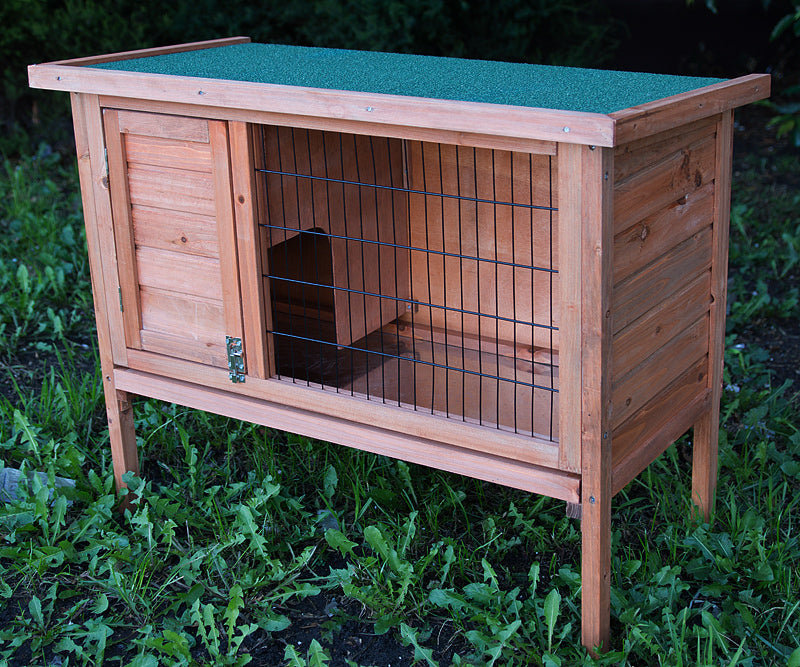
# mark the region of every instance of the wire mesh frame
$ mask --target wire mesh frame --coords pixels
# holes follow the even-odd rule
[[[270,302],[268,324],[277,378],[556,441],[558,428],[557,285],[553,157],[275,126],[256,128],[256,172],[259,184],[265,290]]]

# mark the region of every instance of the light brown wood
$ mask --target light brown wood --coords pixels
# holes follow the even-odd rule
[[[142,308],[142,329],[180,336],[193,336],[200,340],[209,340],[219,336],[219,332],[224,330],[224,314],[221,300],[194,297],[178,292],[142,287],[139,292]]]
[[[142,206],[132,206],[130,215],[133,226],[134,241],[136,246],[145,247],[213,258],[218,258],[220,254],[219,241],[214,218],[187,212]]]
[[[377,400],[352,400],[349,391],[338,394],[332,390],[322,390],[316,385],[271,379],[265,380],[248,377],[246,382],[235,386],[236,393],[320,414],[368,424],[377,424],[410,436],[434,440],[470,449],[482,450],[495,455],[558,470],[558,446],[554,443],[528,436],[517,435],[500,430],[490,429],[439,416],[417,412]],[[174,377],[191,383],[229,391],[233,387],[226,371],[183,360],[131,349],[129,353],[132,368],[163,377]]]
[[[322,130],[381,137],[437,142],[437,143],[547,155],[555,155],[557,143],[553,141],[520,137],[490,135],[474,132],[463,132],[402,125],[385,124],[334,118],[318,118],[287,113],[277,113],[259,109],[219,108],[203,106],[189,103],[178,103],[164,100],[156,101],[142,100],[111,95],[100,95],[101,104],[106,107],[215,119],[224,118],[228,120],[264,125],[294,127],[303,129]]]
[[[455,447],[424,438],[398,434],[387,428],[361,423],[343,418],[335,418],[257,400],[232,393],[127,370],[119,369],[115,375],[117,383],[131,392],[215,413],[340,444],[509,486],[543,494],[571,502],[578,501],[579,480],[578,476],[460,447]],[[389,427],[391,422],[379,422]]]
[[[613,404],[612,427],[616,428],[646,403],[662,387],[666,386],[692,364],[706,355],[708,347],[709,323],[709,316],[705,313],[701,318],[666,343],[624,376],[612,378],[612,400]]]
[[[139,285],[223,302],[223,293],[220,276],[220,262],[218,258],[207,257],[151,248],[142,246],[138,248],[136,253]]]
[[[177,356],[186,360],[222,369],[227,369],[227,354],[224,342],[218,342],[219,336],[201,341],[195,338],[189,339],[184,335],[174,335],[152,330],[143,330],[141,334],[142,348],[153,353],[172,357]]]
[[[560,441],[559,464],[564,469],[580,473],[582,444],[581,430],[582,410],[582,342],[581,338],[582,310],[583,260],[577,249],[581,248],[583,224],[581,168],[582,158],[580,150],[560,144],[558,164],[559,209],[558,213],[560,270],[561,292],[559,363],[559,427]]]
[[[674,293],[709,269],[711,262],[711,228],[705,229],[676,246],[643,269],[632,275],[614,287],[614,333],[617,333],[650,310],[657,298]]]
[[[176,53],[215,47],[250,42],[251,38],[247,36],[237,36],[182,44],[140,49],[96,56],[92,56],[56,61],[51,64],[60,64],[76,66],[83,66],[108,62]]]
[[[114,375],[114,363],[126,363],[127,357],[115,358],[114,337],[118,339],[117,349],[124,349],[124,335],[119,319],[112,316],[119,311],[107,303],[108,295],[115,288],[114,273],[107,272],[104,266],[113,266],[113,253],[109,256],[106,244],[111,231],[106,225],[110,222],[110,205],[97,185],[96,174],[104,172],[101,111],[96,97],[74,94],[71,98],[83,205],[97,330],[99,352],[115,479],[118,490],[126,487],[121,477],[127,472],[139,473],[139,465],[133,419],[127,394],[117,390]]]
[[[672,442],[685,432],[709,406],[710,394],[707,388],[708,368],[708,357],[703,357],[639,410],[628,420],[613,431],[612,462],[613,493],[616,494],[668,447]]]
[[[131,205],[145,206],[175,210],[207,216],[215,216],[214,184],[213,176],[207,173],[128,163],[127,178]]]
[[[139,113],[121,110],[118,111],[120,132],[128,134],[143,135],[149,137],[166,139],[175,142],[183,141],[204,144],[209,144],[209,123],[203,119],[184,116],[176,116],[164,114],[146,113]],[[172,146],[185,147],[182,143],[173,143]],[[186,168],[185,164],[178,164],[178,168]]]
[[[265,298],[263,274],[264,269],[261,263],[260,235],[258,231],[256,196],[250,133],[245,123],[229,122],[231,176],[232,180],[236,239],[239,263],[244,345],[248,374],[262,379],[274,375],[274,362],[269,353],[265,330]]]
[[[666,298],[640,318],[613,336],[612,384],[622,378],[669,341],[708,311],[710,306],[710,272],[706,271],[684,288]]]
[[[759,100],[769,97],[771,80],[769,74],[751,74],[652,102],[609,114],[609,117],[615,121],[615,138],[617,144],[621,144],[729,110]]]
[[[612,149],[579,147],[580,154],[581,205],[581,259],[582,263],[581,330],[582,366],[581,453],[582,557],[582,642],[592,654],[608,650],[610,635],[611,519],[611,459],[612,443],[610,423],[612,403],[610,381],[611,372],[612,290],[614,195],[612,178],[614,158]]]
[[[329,123],[320,123],[322,129],[337,129],[337,120],[345,120],[392,125],[405,125],[429,129],[603,146],[614,146],[614,120],[603,114],[388,95],[290,86],[86,68],[63,65],[42,64],[28,67],[30,87],[202,105],[208,107],[266,111],[334,120]]]
[[[557,168],[549,157],[410,142],[407,146],[410,194],[409,198],[412,292],[417,307],[413,319],[424,327],[443,329],[471,337],[549,349],[558,349],[558,251],[558,228],[555,211],[531,209],[530,205],[557,208]],[[485,201],[510,202],[518,206],[489,204]],[[461,310],[482,314],[462,314]]]
[[[212,149],[212,162],[213,166],[215,214],[220,248],[220,269],[219,276],[225,321],[225,335],[243,339],[243,324],[236,236],[235,231],[232,183],[227,124],[220,121],[209,121],[209,136]]]
[[[636,222],[691,194],[714,178],[715,152],[715,143],[713,135],[701,138],[695,143],[687,146],[645,169],[615,183],[615,227],[620,230],[628,228]]]
[[[679,152],[703,139],[714,135],[719,117],[713,116],[675,127],[659,133],[618,145],[615,149],[615,165],[614,182],[617,183],[626,179],[636,173],[645,170],[675,153]]]
[[[710,225],[713,214],[713,204],[714,182],[705,185],[695,192],[685,196],[648,217],[617,233],[614,240],[615,263],[614,270],[614,283],[618,284],[632,274],[654,261],[674,247]]]
[[[705,521],[710,521],[713,516],[717,478],[719,417],[724,356],[729,224],[733,134],[733,112],[725,112],[720,120],[717,131],[717,153],[715,205],[713,228],[713,259],[711,271],[711,322],[709,338],[709,374],[710,406],[708,411],[695,423],[692,478],[692,499]]]
[[[125,343],[128,347],[140,349],[141,312],[139,306],[138,281],[134,236],[130,216],[130,207],[128,184],[128,163],[124,145],[120,138],[118,112],[107,109],[104,113],[105,144],[108,164],[108,180],[111,193],[111,204],[114,221],[113,231],[116,244],[116,257],[120,283],[119,297],[120,307],[124,314]]]
[[[211,168],[210,151],[210,145],[194,141],[179,141],[152,136],[128,133],[125,137],[125,154],[132,163],[183,169],[190,171],[210,172]]]

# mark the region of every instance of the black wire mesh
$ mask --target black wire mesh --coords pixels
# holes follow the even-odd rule
[[[553,158],[549,156],[284,127],[259,126],[255,137],[265,294],[269,295],[267,327],[276,378],[555,441],[558,434],[558,281]]]

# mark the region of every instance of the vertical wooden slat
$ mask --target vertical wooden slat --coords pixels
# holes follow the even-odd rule
[[[569,225],[580,224],[580,244],[572,249],[579,250],[581,264],[581,313],[580,336],[582,389],[581,398],[581,463],[582,481],[581,494],[582,516],[582,642],[593,654],[597,649],[607,650],[609,641],[611,533],[611,413],[610,390],[612,311],[613,192],[611,176],[613,172],[613,150],[588,146],[568,146],[563,151],[569,173],[563,177],[579,180],[579,187],[570,184],[571,203],[561,194],[561,211],[566,207],[572,214],[571,219],[562,220],[562,229]]]
[[[141,315],[139,304],[138,273],[136,263],[136,253],[129,197],[127,171],[127,162],[124,143],[119,124],[119,112],[115,110],[104,110],[103,115],[108,165],[108,179],[110,191],[111,205],[114,221],[114,236],[116,243],[116,255],[120,280],[120,301],[125,313],[123,322],[127,347],[141,349]]]
[[[115,293],[118,285],[107,177],[105,170],[104,148],[101,113],[97,96],[72,93],[71,97],[79,171],[96,318],[99,351],[116,487],[120,489],[125,486],[121,475],[130,471],[138,474],[139,468],[133,419],[128,393],[117,391],[114,381],[114,365],[127,365],[124,336],[119,310],[119,303]]]
[[[209,137],[212,149],[212,171],[214,179],[214,200],[217,228],[219,236],[222,295],[225,321],[225,335],[242,338],[243,333],[238,264],[232,200],[232,184],[228,145],[227,123],[220,121],[208,121]]]
[[[559,210],[557,220],[559,241],[561,304],[559,364],[559,468],[575,472],[581,471],[581,391],[582,383],[581,360],[581,314],[582,258],[578,250],[581,246],[581,153],[573,146],[559,144],[558,169]]]
[[[711,278],[712,302],[710,311],[711,321],[709,343],[709,387],[711,394],[711,409],[694,424],[694,437],[692,483],[692,500],[705,520],[709,521],[713,513],[717,478],[719,419],[724,349],[730,200],[733,129],[733,111],[727,111],[722,114],[717,126],[714,206]]]
[[[267,351],[267,343],[265,331],[265,314],[261,259],[255,202],[254,166],[251,151],[251,137],[246,122],[229,122],[229,128],[235,222],[239,262],[245,354],[248,360],[248,374],[261,378],[267,378],[274,374],[274,361]]]

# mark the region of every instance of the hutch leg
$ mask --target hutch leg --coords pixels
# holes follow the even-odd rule
[[[106,379],[104,385],[107,416],[116,488],[119,490],[126,486],[122,480],[122,475],[127,472],[138,474],[139,468],[136,439],[131,401],[129,393],[116,390],[113,386],[113,380]]]
[[[595,495],[586,495],[582,504],[581,530],[582,534],[582,559],[581,576],[582,586],[581,601],[582,623],[582,644],[595,656],[598,650],[607,650],[609,646],[610,626],[611,513],[611,500],[610,493],[599,493]]]
[[[121,479],[124,473],[130,471],[138,474],[139,469],[132,411],[128,394],[116,390],[113,373],[115,362],[127,366],[126,348],[119,303],[120,288],[117,269],[102,123],[102,114],[97,96],[73,93],[71,97],[80,182],[97,330],[98,343],[116,486],[118,490],[125,486]]]
[[[692,475],[692,501],[707,522],[713,515],[717,477],[719,421],[724,349],[729,224],[733,130],[733,112],[729,110],[721,114],[716,131],[715,200],[714,217],[712,223],[712,256],[711,275],[712,287],[711,322],[709,344],[709,368],[710,410],[702,416],[694,426],[693,470]]]

